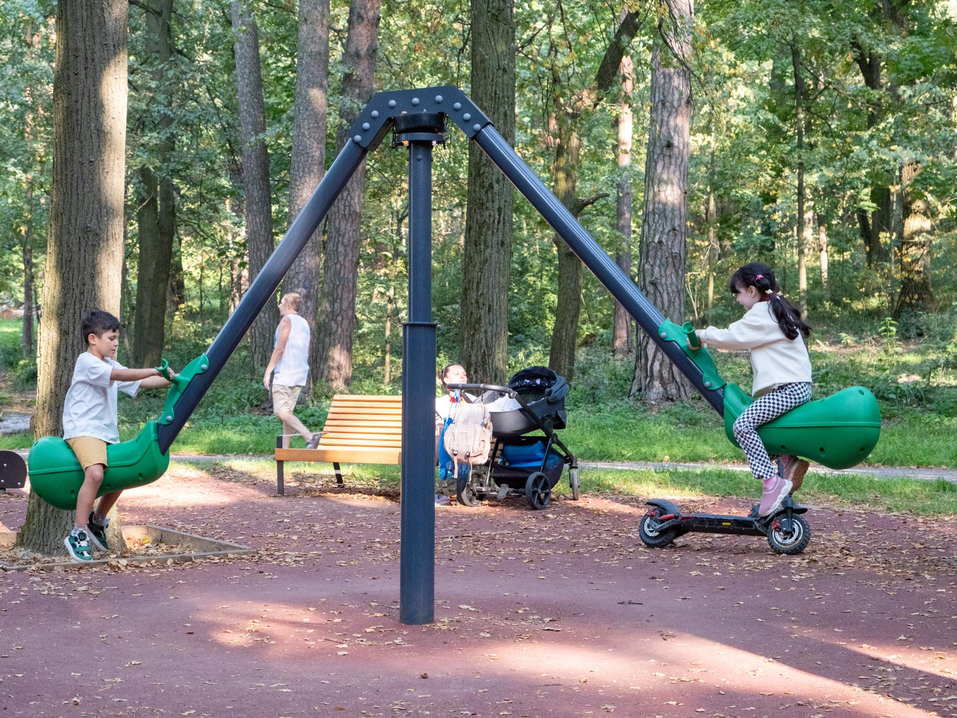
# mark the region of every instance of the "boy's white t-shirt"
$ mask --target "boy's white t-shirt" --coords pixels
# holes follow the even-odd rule
[[[117,420],[117,400],[119,389],[132,396],[136,395],[140,386],[140,381],[110,381],[112,369],[126,369],[123,365],[109,358],[100,359],[89,352],[85,352],[77,358],[70,388],[65,399],[63,415],[64,440],[84,436],[95,437],[107,443],[119,443]]]

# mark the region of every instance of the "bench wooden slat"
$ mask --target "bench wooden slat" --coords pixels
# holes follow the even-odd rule
[[[336,395],[333,399],[321,437],[319,446],[315,449],[275,449],[275,458],[277,465],[277,492],[283,496],[283,461],[326,462],[334,464],[338,484],[343,482],[338,463],[401,464],[402,424],[402,397],[387,395]]]
[[[331,426],[327,424],[325,425],[321,443],[335,443],[335,437],[345,435],[349,435],[375,437],[401,437],[401,427],[360,426]]]
[[[338,407],[334,406],[330,408],[329,417],[365,416],[376,417],[374,416],[391,417],[401,417],[402,411],[402,407],[377,407],[373,408],[367,407]]]
[[[367,427],[371,429],[391,430],[401,434],[401,421],[397,420],[386,420],[366,421],[337,419],[327,420],[324,429],[326,431],[338,428],[363,428]]]
[[[375,447],[390,447],[401,448],[401,437],[377,437],[353,436],[352,438],[348,437],[339,437],[332,441],[326,444],[320,442],[319,447],[329,448],[339,446],[343,446],[352,447],[356,446]]]
[[[401,463],[401,451],[397,448],[349,447],[330,447],[311,450],[307,449],[276,449],[275,454],[276,461],[294,461],[340,463],[397,464]]]
[[[392,395],[335,395],[333,398],[333,404],[346,403],[360,404],[369,403],[382,403],[390,402],[402,404],[402,396]]]

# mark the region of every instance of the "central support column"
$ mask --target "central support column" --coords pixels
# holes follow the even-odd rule
[[[436,456],[435,451],[436,326],[431,320],[431,250],[432,146],[443,141],[444,123],[442,116],[436,113],[403,114],[395,120],[395,145],[406,145],[409,150],[409,320],[404,325],[403,348],[401,495],[400,600],[400,623],[414,625],[430,623],[434,620],[435,513],[434,496]]]

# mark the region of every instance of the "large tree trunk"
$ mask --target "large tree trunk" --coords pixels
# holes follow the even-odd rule
[[[882,233],[887,238],[892,232],[891,195],[886,176],[877,176],[872,179],[873,185],[870,191],[870,201],[875,205],[875,209],[869,213],[863,209],[856,210],[860,233],[865,249],[867,267],[881,267],[889,258],[888,245],[881,242]],[[882,57],[875,51],[866,51],[862,45],[855,40],[852,44],[854,58],[858,65],[866,86],[871,90],[877,92],[883,90],[881,72]],[[867,128],[871,129],[882,120],[884,112],[884,103],[879,99],[875,99],[868,109]],[[878,25],[881,21],[882,14],[879,2],[871,11],[871,19]]]
[[[315,344],[316,379],[336,388],[348,387],[351,382],[357,281],[361,235],[361,220],[365,167],[362,163],[330,210],[320,301],[320,314],[324,320],[319,324]],[[372,95],[374,86],[374,73],[378,42],[381,0],[355,0],[351,3],[347,38],[343,58],[343,87],[340,108],[340,124],[337,131],[337,152],[349,141],[348,129]]]
[[[469,143],[467,214],[462,267],[461,327],[461,361],[472,381],[500,384],[505,383],[507,370],[508,296],[511,262],[514,192],[512,185],[475,143]],[[471,96],[477,105],[485,109],[498,130],[509,144],[514,144],[515,120],[515,29],[512,0],[471,0]]]
[[[21,335],[21,348],[24,357],[31,358],[35,355],[34,326],[34,283],[35,273],[33,255],[35,236],[35,226],[34,217],[35,207],[33,170],[35,154],[34,147],[35,137],[33,99],[32,89],[28,87],[24,90],[27,108],[24,126],[24,138],[29,151],[28,159],[30,166],[25,179],[25,196],[26,212],[21,252],[24,275],[23,298],[23,319]],[[32,24],[28,24],[25,34],[28,60],[33,62],[38,36],[34,33]]]
[[[326,148],[329,60],[329,0],[300,0],[298,33],[292,155],[291,159],[288,219],[290,226],[323,177]],[[303,298],[299,312],[314,332],[319,296],[322,244],[321,228],[316,229],[286,277],[285,290],[299,292]],[[316,367],[311,365],[311,376],[315,376]]]
[[[908,310],[923,311],[932,311],[934,307],[934,298],[931,279],[931,251],[933,224],[928,215],[928,203],[923,199],[915,199],[910,189],[914,179],[921,170],[920,163],[910,162],[904,165],[902,173],[904,227],[902,240],[898,254],[900,273],[900,292],[894,312],[896,316]]]
[[[679,322],[684,319],[687,176],[690,145],[691,92],[688,62],[691,54],[691,34],[693,19],[693,0],[666,0],[669,13],[661,28],[665,42],[656,42],[652,55],[651,106],[645,177],[645,194],[639,253],[639,280],[641,289],[666,317]],[[632,394],[641,394],[650,402],[684,399],[691,396],[691,385],[645,333],[640,334]]]
[[[797,241],[799,300],[802,314],[807,314],[807,281],[806,248],[809,239],[807,235],[807,219],[805,215],[806,194],[805,186],[804,135],[805,128],[804,107],[805,84],[802,73],[801,54],[796,35],[793,35],[791,44],[794,79],[794,90],[796,114],[797,170]]]
[[[633,123],[632,96],[634,89],[634,70],[632,58],[626,54],[621,60],[620,69],[622,88],[622,95],[619,101],[619,111],[617,123],[619,175],[616,214],[616,225],[620,242],[616,255],[616,263],[626,274],[631,275],[632,252],[632,180],[631,176]],[[621,358],[633,352],[632,318],[620,303],[616,301],[615,306],[613,338],[613,349],[615,356]]]
[[[157,147],[157,163],[163,173],[158,181],[151,168],[144,166],[140,171],[143,195],[138,205],[139,251],[133,345],[134,350],[133,363],[138,366],[159,364],[164,346],[166,308],[175,225],[174,190],[169,168],[175,146],[171,131],[172,117],[164,111],[158,120],[158,129],[162,138]],[[157,93],[156,99],[162,107],[171,107],[171,73],[169,64],[174,52],[171,25],[173,0],[144,0],[148,50],[150,54],[150,63],[155,65],[152,73]]]
[[[551,369],[571,382],[574,376],[575,354],[581,307],[582,277],[582,267],[579,259],[559,236],[554,236],[558,257],[557,308],[550,350],[549,365]],[[576,193],[581,141],[573,118],[563,111],[557,115],[556,157],[553,169],[555,197],[577,218],[588,204],[578,201]]]
[[[237,37],[234,43],[242,155],[250,282],[258,275],[275,248],[272,225],[268,154],[264,139],[265,119],[258,37],[258,27],[250,11],[240,2],[234,1],[231,7],[233,29]],[[254,367],[265,367],[272,352],[274,330],[280,319],[276,302],[267,302],[250,332],[252,362]]]
[[[619,71],[625,51],[640,27],[639,12],[622,12],[619,26],[601,61],[593,84],[563,98],[562,76],[557,67],[552,69],[556,114],[554,122],[557,133],[554,144],[556,151],[553,167],[555,194],[576,218],[588,206],[606,195],[599,194],[589,199],[580,199],[577,195],[577,168],[580,149],[579,123],[582,113],[595,110],[613,85]],[[558,293],[549,362],[550,368],[570,381],[574,375],[575,353],[581,305],[582,271],[581,262],[557,234],[554,238],[558,253]]]
[[[34,301],[33,297],[35,272],[33,259],[34,225],[33,215],[34,209],[34,183],[32,174],[27,176],[25,193],[26,197],[27,213],[23,236],[22,251],[22,259],[24,275],[23,294],[23,320],[21,336],[21,345],[23,356],[29,358],[34,356]]]
[[[50,221],[42,302],[44,314],[39,343],[37,405],[34,421],[35,438],[62,434],[62,408],[77,356],[85,347],[80,328],[82,313],[95,307],[119,314],[121,268],[123,253],[125,146],[127,101],[127,4],[100,0],[79,3],[57,2],[57,40],[53,95],[54,151]],[[65,553],[62,541],[73,521],[73,512],[57,510],[31,494],[23,527],[17,537],[20,546],[46,554]]]

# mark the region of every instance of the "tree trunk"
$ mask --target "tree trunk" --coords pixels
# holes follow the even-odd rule
[[[234,45],[242,154],[242,172],[244,185],[250,282],[258,275],[275,248],[274,242],[271,209],[268,154],[264,139],[265,118],[258,36],[258,27],[250,11],[240,2],[234,1],[231,6],[233,29],[236,35]],[[272,352],[274,330],[280,319],[276,302],[267,302],[250,331],[252,366],[259,368],[265,367]]]
[[[632,251],[631,247],[632,235],[632,191],[631,182],[632,138],[633,128],[632,95],[634,88],[634,70],[632,58],[625,54],[620,65],[622,88],[617,125],[618,145],[618,163],[619,171],[616,218],[620,244],[616,256],[617,265],[627,274],[631,276]],[[613,340],[613,349],[615,356],[621,358],[634,352],[632,329],[633,320],[624,308],[616,300],[615,305]]]
[[[320,294],[320,315],[324,320],[319,324],[314,347],[315,353],[316,379],[334,388],[348,387],[351,382],[357,281],[361,235],[361,220],[365,167],[362,163],[330,210],[322,284]],[[337,133],[337,152],[350,140],[347,134],[350,126],[373,93],[381,4],[381,0],[354,0],[350,7],[348,33],[343,56],[343,87],[340,108],[340,123]]]
[[[34,425],[35,438],[62,434],[62,408],[77,356],[85,347],[80,328],[82,313],[95,307],[119,314],[121,268],[123,255],[126,114],[127,110],[127,4],[104,0],[79,3],[57,2],[56,18],[57,40],[53,95],[54,155],[49,230],[42,304],[45,318],[40,327],[37,403]],[[73,521],[73,512],[57,510],[31,493],[24,524],[16,539],[19,546],[46,554],[65,553],[62,541]]]
[[[817,215],[818,227],[818,242],[820,257],[821,277],[823,294],[825,299],[829,299],[828,270],[829,257],[828,250],[827,221],[825,217]]]
[[[692,0],[666,0],[669,14],[660,27],[666,43],[656,42],[652,54],[651,107],[645,176],[645,194],[639,253],[639,279],[641,287],[650,300],[666,317],[679,322],[684,318],[687,187],[687,174],[690,145],[691,92],[688,62],[691,55]],[[691,397],[691,386],[654,342],[641,333],[631,394],[641,394],[649,402],[670,401]]]
[[[170,172],[170,164],[175,147],[171,131],[172,117],[164,111],[158,120],[158,130],[163,139],[158,143],[156,160],[161,174],[158,182],[151,167],[144,166],[139,172],[143,185],[143,196],[137,216],[140,236],[134,328],[133,364],[137,366],[156,365],[161,360],[164,345],[167,298],[175,228],[174,189]],[[162,107],[172,107],[169,63],[174,53],[171,24],[173,0],[154,0],[144,4],[147,33],[148,63],[154,66],[152,72],[157,91],[156,99]]]
[[[34,228],[33,212],[34,208],[33,194],[34,190],[33,174],[27,175],[25,192],[26,196],[27,214],[24,231],[22,247],[22,259],[24,275],[23,296],[23,320],[21,336],[21,345],[23,356],[29,358],[33,357],[35,352],[34,339],[34,303],[33,299],[35,274],[33,258]]]
[[[472,381],[503,384],[507,377],[508,297],[512,249],[514,188],[475,143],[469,143],[467,214],[462,265],[461,323],[461,361]],[[513,14],[513,0],[471,0],[471,98],[489,113],[489,117],[509,144],[514,144],[515,122],[515,24]]]
[[[326,149],[329,60],[329,0],[300,0],[298,33],[292,155],[291,159],[288,219],[290,226],[323,177]],[[314,232],[286,277],[284,290],[300,292],[302,303],[299,313],[308,323],[314,335],[319,295],[322,245],[321,227]],[[316,367],[311,365],[311,376],[315,376]]]
[[[910,190],[911,184],[921,169],[920,163],[908,162],[904,167],[902,173],[904,229],[901,244],[898,253],[900,272],[900,290],[894,313],[896,317],[906,311],[932,311],[934,307],[934,297],[930,273],[933,224],[928,215],[928,203],[923,199],[914,198]]]
[[[555,194],[576,218],[588,206],[606,195],[599,194],[589,199],[577,198],[577,168],[581,142],[578,126],[582,112],[595,110],[613,86],[626,50],[640,27],[639,12],[624,12],[614,37],[607,48],[591,85],[564,98],[559,94],[563,91],[561,74],[557,68],[553,68],[552,75],[555,97],[556,152],[553,167]],[[581,307],[582,269],[580,261],[557,234],[554,238],[558,253],[558,285],[556,310],[549,361],[550,368],[570,381],[574,375],[575,352]]]
[[[582,268],[580,260],[559,236],[555,234],[554,239],[558,255],[557,307],[549,358],[549,367],[570,382],[574,379],[575,352],[577,343],[577,333],[581,310]],[[555,196],[577,218],[587,205],[577,202],[576,191],[581,141],[573,120],[565,113],[559,113],[557,118],[556,157],[553,171]]]
[[[860,233],[864,245],[867,267],[881,267],[889,255],[886,244],[881,242],[881,235],[888,237],[892,231],[891,198],[886,178],[874,177],[869,199],[876,207],[870,214],[862,209],[856,210]],[[874,91],[882,91],[881,69],[882,57],[874,51],[868,52],[855,40],[852,44],[855,60],[860,68],[866,87]],[[869,107],[867,123],[868,130],[872,128],[882,120],[884,112],[884,104],[878,99]],[[873,21],[880,22],[881,11],[876,5],[871,14]]]
[[[797,241],[799,302],[802,314],[807,315],[807,270],[806,266],[807,220],[805,213],[806,196],[805,187],[804,134],[805,127],[804,108],[805,83],[802,72],[800,48],[798,44],[796,35],[793,35],[791,44],[794,79],[794,90],[796,114],[797,168]]]

